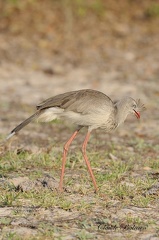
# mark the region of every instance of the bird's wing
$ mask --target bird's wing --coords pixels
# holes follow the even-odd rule
[[[37,110],[40,110],[49,108],[54,107],[58,107],[63,108],[68,101],[69,103],[71,99],[74,100],[77,93],[77,91],[71,91],[73,92],[69,92],[57,95],[53,97],[47,99],[40,103],[36,106]]]
[[[85,114],[87,114],[91,112],[98,112],[109,110],[109,111],[114,109],[114,105],[111,99],[106,95],[105,94],[95,90],[87,89],[83,89],[85,90],[73,91],[69,92],[55,96],[48,99],[37,105],[37,109],[40,110],[49,108],[54,107],[58,107],[65,110],[66,111],[71,111],[80,113]]]

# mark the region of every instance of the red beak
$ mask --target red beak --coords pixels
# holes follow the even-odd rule
[[[133,109],[135,114],[138,119],[140,119],[140,113],[138,112]]]

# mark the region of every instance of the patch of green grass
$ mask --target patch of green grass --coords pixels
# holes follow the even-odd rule
[[[84,200],[81,200],[80,202],[76,204],[75,208],[79,211],[84,212],[82,213],[90,211],[93,207],[95,203],[91,203]]]
[[[157,3],[152,3],[147,9],[145,13],[147,17],[153,18],[158,17],[159,17],[159,4]]]
[[[136,177],[138,178],[132,178],[132,182],[136,185],[139,190],[142,191],[149,188],[154,184],[156,180],[155,180],[150,177],[148,176],[150,175],[146,175],[144,178]]]
[[[135,193],[134,189],[131,188],[133,187],[127,186],[127,185],[123,183],[124,184],[118,184],[114,187],[112,192],[113,194],[113,196],[115,196],[119,198],[120,199],[124,199],[128,197],[130,198],[134,197]]]
[[[94,239],[94,235],[93,234],[88,232],[84,229],[81,230],[76,233],[76,237],[80,240]]]
[[[54,172],[61,167],[61,155],[60,155],[56,153],[45,153],[35,154],[29,153],[25,151],[18,154],[15,152],[7,152],[0,160],[0,173],[2,176],[7,175],[14,173],[21,176],[28,174],[28,175],[32,174],[37,176],[37,175],[41,174],[42,171],[52,171]]]
[[[38,234],[38,239],[42,240],[45,239],[51,240],[52,239],[62,240],[62,237],[59,236],[59,237],[56,235],[61,235],[61,231],[59,227],[54,226],[51,224],[44,222],[43,222],[39,224],[39,228],[41,229],[40,234]],[[32,239],[34,240],[36,238]]]
[[[136,194],[132,200],[132,204],[136,205],[134,206],[143,207],[147,207],[153,202],[154,198],[153,196],[147,195],[146,194],[147,189],[148,189],[154,185],[156,181],[156,180],[153,179],[147,175],[144,179],[136,178],[131,181],[135,184],[136,188],[137,189]]]
[[[99,184],[103,184],[103,182],[107,181],[111,181],[110,182],[118,180],[118,181],[127,173],[131,170],[132,166],[131,162],[128,162],[128,163],[116,160],[117,161],[112,160],[110,161],[109,162],[110,166],[109,164],[108,171],[106,173],[102,173],[97,175],[97,179],[99,183]]]
[[[0,171],[4,173],[4,174],[9,173],[20,170],[20,168],[21,170],[23,166],[24,168],[25,163],[27,163],[31,157],[31,154],[27,153],[29,152],[24,152],[20,154],[17,154],[13,152],[6,152],[6,153],[0,160]]]
[[[57,206],[58,207],[65,210],[68,210],[72,208],[72,202],[66,198],[62,195],[60,195],[56,192],[52,192],[52,191],[48,189],[43,189],[45,190],[37,191],[30,191],[24,192],[20,194],[21,199],[26,200],[24,199],[29,200],[29,201],[32,206],[41,207],[43,207],[48,208]]]
[[[13,232],[9,232],[5,234],[4,235],[4,239],[11,240],[20,240],[22,239],[18,236],[17,235],[17,234]],[[23,237],[23,239],[24,239],[24,238]]]
[[[124,199],[122,200],[129,198],[129,199],[133,205],[140,207],[148,207],[149,204],[152,203],[152,202],[154,198],[151,196],[147,196],[144,194],[147,188],[148,190],[155,182],[156,181],[152,179],[147,176],[145,179],[135,178],[131,178],[129,179],[131,184],[135,185],[133,187],[123,183],[121,184],[116,184],[116,185],[113,189],[112,194],[113,192],[112,196],[116,196],[120,199]]]
[[[61,240],[61,237],[53,238],[55,237],[55,233],[54,229],[56,228],[52,227],[52,230],[50,226],[50,229],[46,228],[46,224],[44,229],[47,230],[43,232],[42,228],[41,231],[37,233],[37,234],[33,236],[29,235],[29,234],[25,236],[23,234],[23,236],[18,234],[12,230],[10,232],[3,234],[3,239],[12,240],[33,240],[37,239],[39,240],[43,240],[45,239],[50,240],[54,239]]]
[[[9,217],[1,217],[0,220],[0,225],[9,225],[11,223],[12,219]]]
[[[2,207],[7,206],[11,207],[9,206],[14,206],[14,203],[17,202],[17,198],[18,199],[20,194],[13,191],[9,192],[3,191],[1,191],[0,198],[0,206]]]
[[[149,159],[148,164],[149,167],[155,170],[159,170],[159,158],[157,159]]]
[[[138,207],[144,207],[144,208],[149,206],[153,201],[153,197],[149,196],[136,195],[133,199],[132,202],[132,204]]]

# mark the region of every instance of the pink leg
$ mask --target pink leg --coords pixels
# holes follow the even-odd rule
[[[65,169],[66,159],[68,150],[70,145],[78,133],[80,129],[79,129],[75,131],[69,140],[68,140],[64,146],[63,155],[62,164],[62,168],[60,180],[59,187],[59,191],[62,192],[63,188],[63,181]]]
[[[84,157],[87,167],[93,182],[95,188],[95,192],[99,191],[98,190],[98,189],[94,175],[92,171],[92,169],[90,163],[86,154],[86,147],[90,136],[90,132],[88,132],[83,143],[82,148],[83,157]]]

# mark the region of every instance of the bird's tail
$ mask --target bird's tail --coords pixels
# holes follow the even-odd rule
[[[37,118],[38,118],[38,117],[41,113],[41,111],[38,111],[32,115],[21,123],[11,131],[9,135],[7,136],[6,140],[10,139],[10,138],[18,132],[24,127],[27,125],[33,120]]]

